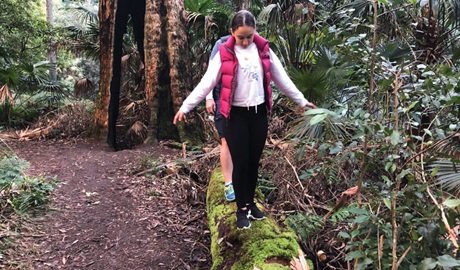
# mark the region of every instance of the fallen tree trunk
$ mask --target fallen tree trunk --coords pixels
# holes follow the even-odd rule
[[[286,227],[282,227],[272,218],[267,215],[267,219],[260,221],[251,221],[251,228],[244,230],[238,230],[236,227],[236,203],[229,203],[225,201],[224,194],[224,183],[221,167],[214,170],[209,183],[206,200],[208,221],[211,234],[211,250],[213,262],[212,269],[220,270],[224,269],[243,270],[249,270],[258,269],[263,270],[290,269],[291,261],[295,257],[299,257],[299,253],[300,247],[297,241],[296,235]],[[309,266],[302,268],[305,269],[314,269],[309,261]],[[302,269],[293,267],[293,269]]]

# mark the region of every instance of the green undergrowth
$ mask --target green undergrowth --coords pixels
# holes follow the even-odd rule
[[[28,167],[29,163],[15,156],[9,157],[6,156],[0,159],[0,204],[2,208],[0,213],[4,215],[8,216],[8,213],[14,212],[16,214],[25,214],[26,212],[35,210],[47,203],[50,194],[58,184],[58,180],[41,175],[36,177],[26,175],[24,172]]]
[[[30,176],[25,173],[29,166],[28,162],[17,157],[9,147],[2,147],[0,144],[0,269],[17,264],[11,257],[11,253],[23,253],[28,251],[22,250],[23,246],[19,244],[24,223],[28,221],[30,217],[40,215],[45,210],[51,193],[59,183],[55,178],[46,177],[45,175],[36,176]]]
[[[212,269],[254,269],[254,266],[262,270],[273,270],[290,269],[289,263],[294,257],[298,257],[300,247],[297,241],[297,237],[293,231],[286,227],[278,225],[275,219],[268,216],[264,221],[252,221],[249,229],[239,231],[236,227],[236,203],[229,203],[225,201],[224,195],[224,184],[222,172],[220,168],[216,168],[213,173],[210,180],[207,193],[207,205],[208,221],[211,234],[211,250],[213,262]],[[310,261],[310,269],[314,269]],[[264,207],[259,203],[260,209]]]

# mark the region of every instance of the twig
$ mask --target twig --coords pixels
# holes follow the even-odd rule
[[[188,224],[197,220],[203,217],[204,213],[200,213],[196,215],[195,216],[184,223],[184,225],[188,225]]]
[[[292,168],[296,177],[296,178],[302,189],[303,191],[304,189],[304,188],[297,173],[295,168],[292,164],[285,155],[284,157],[288,163]]]
[[[13,153],[15,153],[13,149],[6,143],[4,139],[0,138],[0,141]],[[0,148],[2,151],[3,152],[4,152],[6,156],[8,156],[11,154],[7,152],[2,148]]]
[[[220,150],[217,150],[207,153],[195,155],[190,157],[184,158],[177,160],[165,163],[162,164],[152,168],[147,169],[136,174],[136,176],[140,176],[146,173],[160,169],[168,166],[195,160],[196,159],[203,157],[206,157],[216,155],[220,153]]]
[[[396,267],[396,268],[400,268],[399,267],[405,257],[411,249],[411,246],[409,246],[401,256],[398,261]]]
[[[183,203],[185,200],[186,199],[177,199],[172,197],[156,196],[155,197],[155,198],[163,200],[167,200],[179,203]]]
[[[187,142],[183,142],[185,143],[182,143],[182,153],[184,158],[186,158],[186,146]]]
[[[292,168],[298,182],[302,190],[302,194],[303,193],[305,189],[302,183],[301,182],[299,177],[297,173],[295,168],[286,156],[284,156],[287,162],[291,167]],[[314,207],[315,208],[313,204],[308,197],[307,194],[303,194],[305,198],[306,198],[310,205],[312,210],[314,211]],[[299,202],[298,205],[301,205]],[[297,199],[297,196],[296,197]]]

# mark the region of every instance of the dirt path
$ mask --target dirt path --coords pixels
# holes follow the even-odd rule
[[[18,156],[30,162],[30,173],[34,175],[43,174],[56,177],[63,184],[53,194],[51,206],[52,210],[47,215],[36,220],[34,236],[24,240],[30,242],[30,252],[27,256],[27,264],[35,269],[209,269],[210,262],[209,243],[204,202],[196,201],[189,203],[180,192],[188,191],[179,180],[173,177],[153,178],[135,176],[135,172],[144,161],[153,156],[165,161],[177,155],[177,151],[162,146],[112,152],[105,143],[89,140],[61,142],[15,142],[10,145]]]

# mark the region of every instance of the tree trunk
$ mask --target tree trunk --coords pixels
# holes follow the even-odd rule
[[[236,227],[236,220],[235,215],[236,207],[235,203],[229,203],[224,200],[224,182],[221,168],[216,168],[212,175],[208,186],[206,202],[208,222],[211,234],[211,252],[213,261],[212,270],[243,269],[270,269],[289,270],[291,261],[294,257],[298,257],[300,248],[295,233],[284,227],[278,226],[275,220],[268,216],[267,219],[259,221],[251,221],[251,228],[244,230],[238,230]],[[308,261],[309,269],[313,269],[312,262]]]
[[[145,65],[145,94],[150,112],[148,142],[153,143],[165,139],[175,139],[197,144],[202,141],[202,129],[196,127],[200,122],[194,113],[190,113],[192,120],[175,127],[172,123],[174,115],[191,88],[189,51],[185,26],[186,22],[184,6],[182,1],[176,0],[165,1],[161,0],[139,0],[135,1],[121,0],[104,0],[100,2],[101,56],[101,88],[98,99],[92,134],[100,135],[102,128],[108,127],[107,143],[115,150],[119,148],[117,144],[116,127],[119,111],[120,82],[121,72],[120,62],[121,58],[122,39],[125,32],[128,15],[133,19],[134,30],[139,51]]]
[[[100,88],[96,103],[96,109],[90,133],[95,137],[99,138],[107,134],[108,120],[108,111],[110,95],[110,88],[112,79],[113,47],[115,23],[115,17],[117,4],[117,0],[101,0],[99,3],[99,24],[100,34],[99,38],[100,42]]]
[[[56,64],[56,48],[53,36],[51,34],[49,38],[48,49],[48,59],[51,65],[49,72],[49,76],[51,81],[55,83],[57,81]],[[54,17],[53,4],[52,0],[46,0],[46,6],[47,20],[50,27],[51,28],[53,27],[54,23]]]
[[[195,113],[190,113],[188,123],[181,123],[176,127],[172,124],[173,118],[191,88],[190,61],[188,42],[186,30],[186,15],[182,0],[171,0],[167,1],[161,0],[147,0],[146,6],[145,27],[145,57],[146,95],[151,112],[148,141],[152,143],[162,139],[177,139],[181,141],[187,141],[194,145],[202,142],[202,128],[197,128],[200,122]]]

